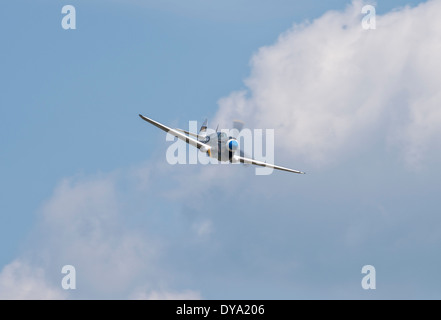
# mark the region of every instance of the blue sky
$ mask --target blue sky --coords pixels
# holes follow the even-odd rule
[[[439,206],[439,116],[434,106],[440,102],[435,90],[440,68],[432,57],[410,48],[432,48],[433,55],[441,51],[434,41],[436,21],[424,21],[426,12],[440,10],[440,1],[432,1],[417,10],[418,1],[378,1],[376,6],[379,17],[376,30],[363,31],[353,13],[361,3],[344,1],[215,1],[112,1],[16,1],[3,4],[0,14],[1,107],[0,262],[0,297],[23,297],[24,285],[33,285],[32,297],[95,298],[153,298],[184,297],[209,299],[378,298],[439,298]],[[234,166],[169,166],[164,157],[167,146],[163,133],[138,119],[138,112],[171,126],[187,127],[188,120],[214,119],[226,126],[236,115],[255,127],[276,129],[276,162],[309,172],[305,177],[279,173],[264,177],[255,176],[253,169]],[[61,265],[74,264],[78,271],[78,289],[73,292],[60,291]],[[377,291],[361,290],[361,267],[367,263],[377,267]],[[66,4],[73,4],[77,11],[77,30],[61,29],[61,7]],[[353,42],[334,26],[339,23],[349,24]],[[327,101],[344,101],[341,108],[329,113]],[[370,109],[350,109],[366,100]],[[408,52],[401,65],[398,52]],[[291,26],[307,22],[297,32]],[[323,122],[331,128],[330,134],[323,130]],[[96,256],[87,244],[96,245]],[[284,97],[297,107],[286,106]],[[366,77],[353,76],[359,70]],[[309,80],[323,71],[324,76]],[[122,281],[109,285],[116,277]]]

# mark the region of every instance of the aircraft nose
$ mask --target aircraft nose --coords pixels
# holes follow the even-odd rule
[[[238,149],[238,144],[237,140],[233,139],[230,139],[227,143],[228,148],[230,151],[234,151]]]

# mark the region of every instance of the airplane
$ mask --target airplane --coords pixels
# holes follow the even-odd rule
[[[217,132],[207,135],[207,120],[205,120],[200,129],[198,134],[193,133],[180,129],[173,129],[140,114],[139,115],[142,119],[164,131],[197,148],[202,152],[207,154],[210,157],[215,158],[220,161],[228,161],[232,163],[238,163],[251,164],[299,174],[305,174],[304,172],[256,160],[250,157],[247,157],[243,151],[239,149],[239,144],[236,138],[228,135],[224,132]],[[243,123],[236,121],[234,123],[235,128],[239,131],[243,128]]]

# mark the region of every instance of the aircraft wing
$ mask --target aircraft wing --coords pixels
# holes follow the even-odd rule
[[[238,162],[249,164],[257,165],[259,166],[271,168],[284,171],[300,174],[306,174],[303,172],[299,171],[272,164],[252,159],[253,158],[247,158],[242,156],[236,155],[234,155],[235,160]]]
[[[175,130],[179,131],[180,132],[184,133],[197,139],[204,138],[204,137],[194,133],[187,131],[186,131],[182,129],[176,128]]]
[[[158,122],[139,114],[140,117],[144,120],[155,126],[168,133],[182,140],[191,145],[196,147],[201,150],[201,151],[210,153],[211,152],[211,148],[210,146],[199,141],[175,129],[170,128]]]

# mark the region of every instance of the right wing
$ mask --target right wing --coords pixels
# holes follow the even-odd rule
[[[178,131],[178,130],[170,128],[158,122],[139,114],[140,117],[144,120],[155,126],[168,133],[182,140],[191,145],[196,147],[202,151],[205,152],[211,153],[211,148],[210,146],[199,141],[191,137],[190,137],[183,133]]]
[[[287,168],[280,166],[275,165],[249,158],[244,157],[244,156],[235,155],[233,156],[235,160],[235,161],[247,164],[251,164],[275,169],[294,173],[301,174],[305,174],[305,173],[300,171]]]

